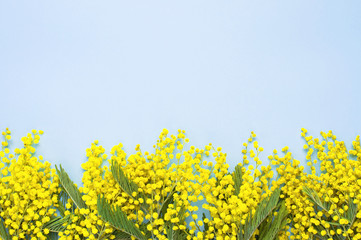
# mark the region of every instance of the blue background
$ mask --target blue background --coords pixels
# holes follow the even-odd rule
[[[299,135],[302,126],[318,137],[319,132],[331,130],[350,146],[351,142],[361,131],[360,119],[361,27],[361,1],[157,1],[67,1],[19,1],[0,1],[0,128],[10,127],[14,135],[12,147],[20,146],[20,137],[35,128],[45,130],[38,152],[54,165],[61,163],[77,183],[81,182],[81,165],[85,160],[85,150],[95,138],[109,151],[112,146],[122,142],[127,153],[134,153],[134,148],[139,142],[143,150],[150,150],[164,127],[175,133],[178,128],[186,130],[191,145],[202,147],[210,142],[228,152],[228,162],[232,168],[240,161],[242,145],[253,129],[257,134],[257,140],[265,149],[264,160],[272,151],[288,145],[297,158],[303,162],[305,154],[302,148],[304,142]]]

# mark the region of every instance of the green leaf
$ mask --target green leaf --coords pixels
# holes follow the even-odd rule
[[[132,237],[128,234],[124,232],[117,230],[111,235],[115,235],[115,239],[122,240],[130,240],[131,238]]]
[[[66,206],[62,205],[64,204],[59,201],[58,206],[56,208],[59,212],[62,217],[66,216],[65,215],[66,208],[64,207]]]
[[[115,207],[110,205],[103,196],[98,196],[97,206],[99,215],[100,215],[103,220],[107,222],[115,228],[120,231],[123,237],[127,236],[131,237],[132,236],[140,240],[146,240],[147,238],[141,233],[140,229],[136,227],[134,223],[127,218],[126,214],[122,211],[120,207],[118,206]]]
[[[140,224],[139,228],[141,232],[143,232],[145,235],[146,239],[152,238],[152,232],[147,229],[147,226],[149,222],[145,223]]]
[[[138,186],[133,182],[126,177],[124,172],[123,172],[122,168],[119,164],[119,163],[114,160],[112,160],[111,171],[113,176],[115,180],[123,191],[129,195],[129,196],[135,200],[136,200],[131,193],[136,192],[138,197],[141,198],[146,199],[146,197],[144,193],[139,193],[138,190]],[[144,200],[144,202],[140,204],[140,206],[146,213],[149,206]]]
[[[113,234],[116,237],[113,239],[118,240],[131,240],[131,236],[128,234],[118,230],[114,230],[113,232],[106,234],[102,234],[102,235],[99,240],[103,240],[110,239]]]
[[[242,172],[242,167],[238,165],[236,165],[235,169],[232,176],[234,183],[234,189],[235,187],[234,195],[238,196],[240,191],[240,186],[241,188],[243,180],[242,177],[243,173]]]
[[[266,226],[260,231],[259,239],[264,240],[272,240],[276,238],[281,230],[284,228],[287,223],[287,219],[289,214],[284,203],[284,201],[283,201],[278,204],[278,205],[274,211],[269,215],[269,221],[267,224],[263,224]],[[277,212],[277,216],[273,216],[273,212]]]
[[[64,216],[66,217],[55,217],[45,224],[44,224],[43,228],[47,228],[52,232],[61,232],[66,230],[66,226],[69,222],[69,220],[70,220],[68,216]]]
[[[262,200],[257,207],[254,216],[252,216],[252,210],[249,214],[247,218],[244,227],[241,223],[239,233],[238,235],[240,240],[249,240],[254,234],[257,229],[262,223],[276,207],[278,203],[279,200],[280,190],[278,189],[271,194],[271,196]]]
[[[189,229],[181,230],[182,229],[173,230],[173,226],[175,226],[174,224],[170,222],[166,222],[165,226],[167,237],[167,239],[172,240],[183,240],[187,238],[187,232],[189,233],[187,230]],[[179,211],[177,216],[180,220],[180,222],[183,222],[185,219],[186,208],[183,206],[181,206],[181,208]]]
[[[173,230],[173,228],[174,224],[169,222],[168,221],[165,225],[166,233],[167,234],[166,236],[168,240],[183,240],[187,238],[187,233],[182,230],[178,229],[177,230]]]
[[[303,192],[307,195],[310,201],[314,204],[318,206],[322,209],[328,212],[330,209],[331,204],[329,202],[323,201],[320,198],[315,190],[309,188],[304,186],[303,188]]]
[[[11,238],[5,227],[4,223],[2,218],[0,216],[0,235],[1,239],[6,240],[11,240]]]
[[[354,202],[355,199],[349,197],[348,202],[348,210],[344,213],[344,217],[350,222],[346,225],[345,226],[345,231],[347,234],[347,232],[353,225],[356,219],[357,211],[358,206]],[[339,237],[339,239],[343,240],[347,238],[341,234],[337,236]]]
[[[208,231],[209,227],[209,223],[205,223],[204,220],[206,217],[205,213],[203,213],[202,216],[202,220],[204,223],[204,232]]]
[[[64,191],[64,189],[63,187],[61,191],[58,195],[58,206],[56,207],[62,217],[66,216],[65,215],[66,207],[67,202],[68,204],[68,199],[70,199],[70,197],[67,192]]]
[[[82,196],[79,190],[76,186],[71,180],[68,175],[62,167],[60,164],[60,171],[57,166],[55,166],[56,168],[57,173],[59,177],[60,182],[64,190],[72,200],[77,207],[80,208],[86,208],[86,205],[82,198]]]
[[[114,160],[112,161],[111,170],[112,174],[114,178],[124,192],[131,196],[133,192],[137,192],[138,194],[138,186],[133,182],[126,177],[120,165]]]
[[[322,199],[319,197],[316,191],[307,187],[303,187],[303,191],[308,197],[311,202],[322,209],[326,211],[330,210],[331,203],[324,200],[322,195]],[[348,202],[348,209],[345,213],[344,216],[349,222],[349,224],[345,225],[344,224],[346,233],[348,231],[347,230],[351,228],[356,218],[357,212],[357,206],[354,202],[354,199],[349,197]],[[330,218],[330,221],[325,221],[330,224],[332,230],[336,231],[336,230],[341,224],[337,222],[332,222],[332,218]],[[336,239],[343,240],[347,238],[341,234],[336,234],[332,237]],[[318,229],[319,233],[321,229]],[[333,216],[335,215],[337,214],[333,214]],[[323,238],[326,239],[328,238]]]
[[[349,227],[350,229],[356,219],[357,212],[358,206],[354,202],[355,199],[353,198],[349,198],[348,210],[347,210],[345,214],[345,218],[349,221]]]
[[[330,224],[331,225],[337,226],[341,226],[341,224],[337,222],[333,222],[325,221],[325,222]]]
[[[168,240],[174,240],[174,235],[173,224],[168,222],[169,223],[165,224],[165,226],[167,237]]]
[[[175,192],[176,185],[174,185],[164,202],[162,204],[160,208],[158,213],[161,218],[163,218],[166,213],[167,209],[169,204],[173,202],[173,196]]]
[[[174,240],[182,240],[187,239],[187,233],[186,233],[187,231],[189,235],[189,230],[185,229],[187,230],[185,230],[186,232],[179,230],[175,231],[174,238]]]
[[[54,232],[50,232],[46,237],[47,240],[58,240],[58,234]]]

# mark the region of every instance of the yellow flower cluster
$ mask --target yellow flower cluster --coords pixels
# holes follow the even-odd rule
[[[226,154],[221,152],[221,148],[215,149],[213,155],[216,161],[213,171],[215,178],[209,179],[207,188],[204,188],[203,194],[205,194],[207,203],[202,206],[209,211],[212,219],[209,223],[209,233],[214,232],[214,234],[209,234],[209,239],[213,239],[213,236],[217,236],[217,239],[235,240],[239,230],[240,224],[244,225],[250,212],[254,214],[257,206],[260,201],[271,193],[270,187],[270,179],[274,176],[270,166],[266,166],[259,167],[262,163],[258,156],[264,149],[258,146],[258,142],[253,140],[257,135],[252,132],[248,142],[243,144],[244,148],[242,151],[243,157],[243,162],[238,165],[242,167],[242,184],[239,190],[239,194],[235,194],[235,186],[232,174],[229,174],[228,169],[229,166],[226,162]],[[248,145],[253,143],[254,149],[248,150]],[[255,163],[256,167],[249,165],[251,159]],[[258,233],[256,231],[254,238]]]
[[[172,135],[168,137],[168,130],[163,130],[154,148],[156,153],[142,152],[139,145],[136,148],[136,153],[127,157],[122,148],[122,144],[117,145],[112,148],[110,158],[104,153],[104,149],[96,142],[87,151],[88,161],[81,166],[86,170],[83,177],[84,187],[80,189],[87,195],[83,198],[92,211],[96,212],[96,198],[101,193],[114,206],[120,206],[122,211],[127,214],[128,218],[134,221],[138,227],[143,226],[143,233],[148,232],[152,238],[166,239],[166,225],[171,227],[173,231],[184,231],[188,240],[194,237],[198,239],[203,239],[203,232],[198,232],[198,238],[195,233],[199,225],[203,225],[202,221],[194,221],[189,224],[190,230],[185,231],[188,227],[185,219],[192,214],[193,218],[198,208],[191,203],[202,200],[201,189],[205,186],[211,171],[199,167],[203,155],[209,155],[208,151],[198,149],[192,146],[187,152],[182,145],[187,142],[183,131],[179,130],[178,135]],[[111,172],[113,160],[120,165],[126,176],[138,186],[137,192],[127,193],[116,182]],[[170,199],[174,200],[165,207],[164,203]],[[108,162],[109,166],[101,167],[104,161]],[[178,214],[184,210],[184,215]]]
[[[42,156],[35,157],[35,145],[39,142],[42,131],[33,130],[32,133],[21,139],[24,146],[20,149],[15,149],[14,153],[10,153],[9,146],[9,142],[11,139],[11,132],[7,128],[2,134],[4,139],[0,153],[0,167],[1,171],[0,176],[0,216],[4,221],[4,225],[8,230],[9,234],[13,240],[24,239],[29,239],[33,240],[38,239],[46,240],[50,230],[45,225],[56,215],[54,206],[56,206],[58,201],[59,182],[55,170],[50,168],[51,164],[48,162],[44,162]]]
[[[114,239],[113,230],[108,223],[103,222],[100,218],[97,211],[97,195],[108,193],[114,189],[114,180],[110,179],[109,170],[106,174],[105,179],[103,179],[104,173],[107,167],[102,168],[101,166],[106,156],[104,148],[97,146],[97,141],[92,144],[90,148],[86,149],[86,154],[88,161],[81,165],[85,171],[83,175],[83,187],[78,188],[83,195],[82,198],[86,204],[86,208],[77,208],[74,203],[69,197],[66,207],[65,216],[68,220],[64,225],[66,225],[66,229],[59,232],[60,240],[79,239],[88,239],[92,240],[97,239]]]
[[[339,239],[336,235],[348,239],[361,239],[361,213],[359,205],[361,198],[361,157],[360,139],[359,135],[353,143],[353,150],[347,151],[344,141],[337,141],[335,135],[330,131],[327,133],[321,132],[322,139],[307,136],[307,129],[302,129],[301,136],[307,141],[303,148],[308,151],[306,156],[307,164],[310,168],[311,174],[307,173],[297,160],[293,159],[292,154],[286,151],[285,155],[281,157],[275,154],[269,158],[273,159],[272,164],[276,166],[279,176],[276,185],[282,187],[282,193],[281,197],[285,199],[286,205],[288,210],[291,214],[292,224],[290,225],[292,235],[289,239],[313,239],[317,236],[321,236],[324,239]],[[350,222],[349,206],[353,204],[357,204],[356,208],[357,212],[354,219]],[[311,194],[312,198],[302,190],[306,187],[311,190]],[[356,155],[356,160],[351,157]],[[320,173],[316,174],[319,167]]]
[[[84,170],[81,187],[73,186],[78,192],[81,204],[65,184],[62,174],[57,175],[49,163],[43,161],[43,156],[36,156],[35,149],[43,132],[34,130],[22,139],[24,147],[10,152],[11,133],[7,128],[2,134],[4,139],[0,153],[0,239],[4,238],[2,224],[11,239],[48,239],[50,232],[56,233],[61,240],[75,240],[116,239],[132,231],[121,229],[102,214],[98,204],[99,197],[104,198],[114,212],[118,208],[127,216],[127,220],[143,234],[145,239],[168,240],[170,234],[176,239],[199,240],[237,240],[256,224],[250,235],[250,239],[262,239],[265,230],[274,226],[279,226],[276,233],[277,239],[361,239],[361,148],[359,135],[352,143],[352,150],[348,151],[344,142],[338,140],[332,132],[321,132],[321,139],[306,135],[308,130],[302,129],[301,135],[307,143],[303,147],[306,152],[307,169],[295,158],[286,146],[280,152],[274,150],[272,155],[268,157],[269,163],[261,160],[263,149],[255,140],[256,134],[252,132],[247,142],[243,143],[242,159],[233,172],[229,170],[226,153],[210,144],[203,148],[185,147],[189,141],[184,130],[178,130],[177,135],[170,135],[166,129],[162,131],[152,153],[142,151],[139,145],[136,146],[136,152],[128,156],[123,149],[123,145],[119,144],[113,147],[108,156],[98,141],[94,141],[86,151],[87,161],[81,165]],[[256,223],[249,219],[259,213],[261,204],[279,189],[280,193],[274,208],[266,216],[258,215],[263,222]],[[282,224],[273,221],[284,212],[286,217]],[[199,219],[200,205],[206,213]],[[130,233],[132,239],[137,239],[135,234]]]

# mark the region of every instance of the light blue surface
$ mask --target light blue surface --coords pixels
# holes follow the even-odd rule
[[[85,150],[95,138],[109,151],[112,146],[122,141],[127,152],[132,153],[139,142],[144,150],[151,150],[161,130],[166,127],[174,134],[178,128],[186,130],[192,144],[202,147],[210,142],[227,152],[229,165],[233,168],[241,157],[242,142],[247,140],[251,129],[257,133],[260,146],[264,147],[264,159],[275,149],[288,145],[298,160],[303,161],[305,154],[302,148],[304,143],[300,136],[300,127],[305,127],[314,135],[332,129],[336,135],[350,144],[357,134],[361,133],[360,97],[361,55],[361,1],[113,1],[79,1],[0,1],[0,64],[1,128],[10,127],[13,132],[13,146],[19,146],[20,138],[33,128],[45,130],[39,149],[45,159],[55,164],[61,163],[77,183],[81,182],[81,165],[85,160]]]

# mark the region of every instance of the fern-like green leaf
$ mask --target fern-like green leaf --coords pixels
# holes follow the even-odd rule
[[[147,229],[148,222],[147,222],[140,224],[139,228],[142,233],[144,233],[144,234],[146,238],[147,239],[152,238],[152,232]]]
[[[172,239],[177,240],[182,240],[187,239],[187,234],[188,232],[188,235],[190,235],[189,230],[185,229],[187,230],[185,230],[186,232],[182,231],[179,230],[175,231],[174,238]]]
[[[203,221],[206,219],[206,216],[203,212],[202,216],[202,220],[204,223],[204,232],[208,231],[209,227],[209,223],[207,221],[207,223]]]
[[[264,224],[265,226],[260,232],[259,239],[262,240],[272,240],[276,238],[281,230],[284,228],[287,223],[287,219],[289,214],[284,203],[284,201],[281,201],[273,212],[274,213],[277,213],[277,216],[272,216],[275,214],[269,214],[269,219],[270,219],[268,223]]]
[[[252,212],[250,212],[247,218],[244,227],[241,223],[240,225],[239,233],[238,235],[240,240],[249,240],[253,235],[257,229],[261,224],[277,206],[279,200],[280,190],[278,189],[272,193],[270,197],[263,199],[259,204],[256,209],[254,216],[252,216]]]
[[[0,235],[1,239],[6,240],[11,240],[11,238],[5,227],[4,223],[2,218],[0,216]]]
[[[176,186],[175,184],[172,188],[164,202],[162,204],[160,208],[158,213],[160,217],[163,217],[166,213],[168,206],[171,203],[173,203],[173,196],[175,192]]]
[[[347,234],[347,232],[353,225],[356,219],[357,211],[358,206],[354,202],[355,199],[349,197],[348,202],[348,210],[345,212],[344,217],[350,222],[346,225],[345,226],[345,231]],[[346,239],[346,236],[344,236],[341,234],[337,236],[340,238],[338,239],[342,240]]]
[[[64,216],[66,217],[55,217],[45,224],[44,225],[44,226],[42,227],[47,228],[52,232],[59,232],[64,231],[66,230],[66,226],[69,222],[69,220],[70,220],[68,216]]]
[[[82,198],[82,196],[79,190],[76,186],[71,180],[68,175],[62,167],[60,164],[60,170],[56,165],[56,170],[59,177],[59,179],[63,189],[68,195],[72,200],[77,207],[80,208],[86,208],[86,205]]]
[[[167,222],[165,226],[167,236],[166,234],[166,236],[168,240],[182,240],[186,239],[187,235],[188,234],[184,231],[179,229],[175,230],[173,230],[174,225],[175,224]]]
[[[234,183],[234,189],[235,187],[234,195],[238,196],[240,191],[240,188],[242,184],[243,179],[242,178],[242,167],[238,165],[236,165],[235,169],[232,176]]]
[[[60,202],[59,200],[58,205],[56,208],[59,212],[62,217],[66,216],[65,215],[66,208],[65,207],[62,202]]]
[[[331,204],[329,202],[323,201],[320,198],[315,190],[309,188],[304,186],[303,188],[303,192],[307,195],[310,201],[314,204],[318,206],[322,209],[328,212],[330,209]]]
[[[134,192],[138,192],[138,186],[133,182],[126,177],[121,167],[117,162],[113,160],[112,162],[111,171],[114,178],[119,185],[122,189],[125,192],[129,195],[132,196],[133,191]]]
[[[46,237],[47,240],[58,240],[58,233],[52,232],[50,232]]]
[[[128,234],[118,230],[114,230],[113,232],[107,234],[103,234],[100,238],[99,240],[102,240],[111,239],[111,236],[115,236],[114,240],[131,240],[131,236]]]
[[[348,209],[345,214],[346,219],[349,221],[349,228],[351,227],[356,219],[357,212],[358,206],[354,202],[355,199],[353,198],[349,198]]]
[[[111,171],[113,176],[115,180],[123,191],[129,195],[129,196],[135,200],[137,200],[132,196],[133,192],[136,192],[138,197],[141,198],[145,199],[146,197],[144,193],[139,193],[138,190],[138,186],[132,181],[128,179],[118,162],[114,160],[112,160]],[[140,204],[140,207],[146,212],[149,207],[147,203],[144,200],[144,202]]]
[[[324,200],[322,195],[322,199],[319,197],[316,191],[307,187],[303,187],[303,192],[307,195],[309,200],[315,205],[321,208],[322,210],[329,211],[331,206],[331,203]],[[348,203],[348,210],[345,212],[344,216],[349,222],[345,227],[345,232],[347,232],[347,230],[351,228],[356,218],[357,212],[357,206],[354,202],[354,198],[349,198]],[[335,233],[338,228],[340,228],[341,224],[337,222],[333,222],[331,217],[330,220],[325,222],[330,223],[330,229],[335,231]],[[335,234],[332,238],[339,240],[343,240],[347,238],[341,234]],[[320,232],[325,229],[324,228],[320,226],[316,231]],[[321,239],[328,239],[327,235],[324,237],[318,237]]]
[[[62,217],[66,216],[65,215],[66,207],[65,207],[68,202],[68,199],[70,199],[70,197],[67,192],[64,191],[64,189],[63,187],[61,191],[58,195],[58,206],[56,206],[57,209]]]
[[[187,239],[187,233],[189,233],[186,228],[184,231],[179,229],[177,230],[173,230],[173,228],[174,224],[169,223],[165,225],[165,227],[167,235],[167,239],[170,240],[182,240]],[[188,232],[185,232],[186,231]]]
[[[132,236],[140,240],[146,240],[147,238],[141,233],[140,229],[136,227],[134,223],[128,219],[125,213],[123,212],[119,206],[114,207],[109,204],[103,196],[98,196],[97,206],[99,215],[100,215],[103,220],[107,222],[115,228],[124,233],[120,233],[125,237],[127,234],[130,238]]]
[[[174,235],[173,224],[168,222],[169,223],[165,224],[165,228],[167,236],[167,239],[170,240],[174,240]]]
[[[115,239],[120,240],[130,240],[131,238],[131,236],[129,234],[122,231],[116,230],[115,232],[110,235],[114,235],[115,237]]]
[[[175,225],[173,223],[167,222],[165,226],[167,237],[167,239],[172,240],[183,240],[187,238],[187,233],[189,234],[188,229],[183,230],[177,229],[178,230],[173,230],[173,228]],[[180,219],[180,222],[183,222],[185,219],[186,208],[183,206],[182,206],[178,213],[177,217]]]

